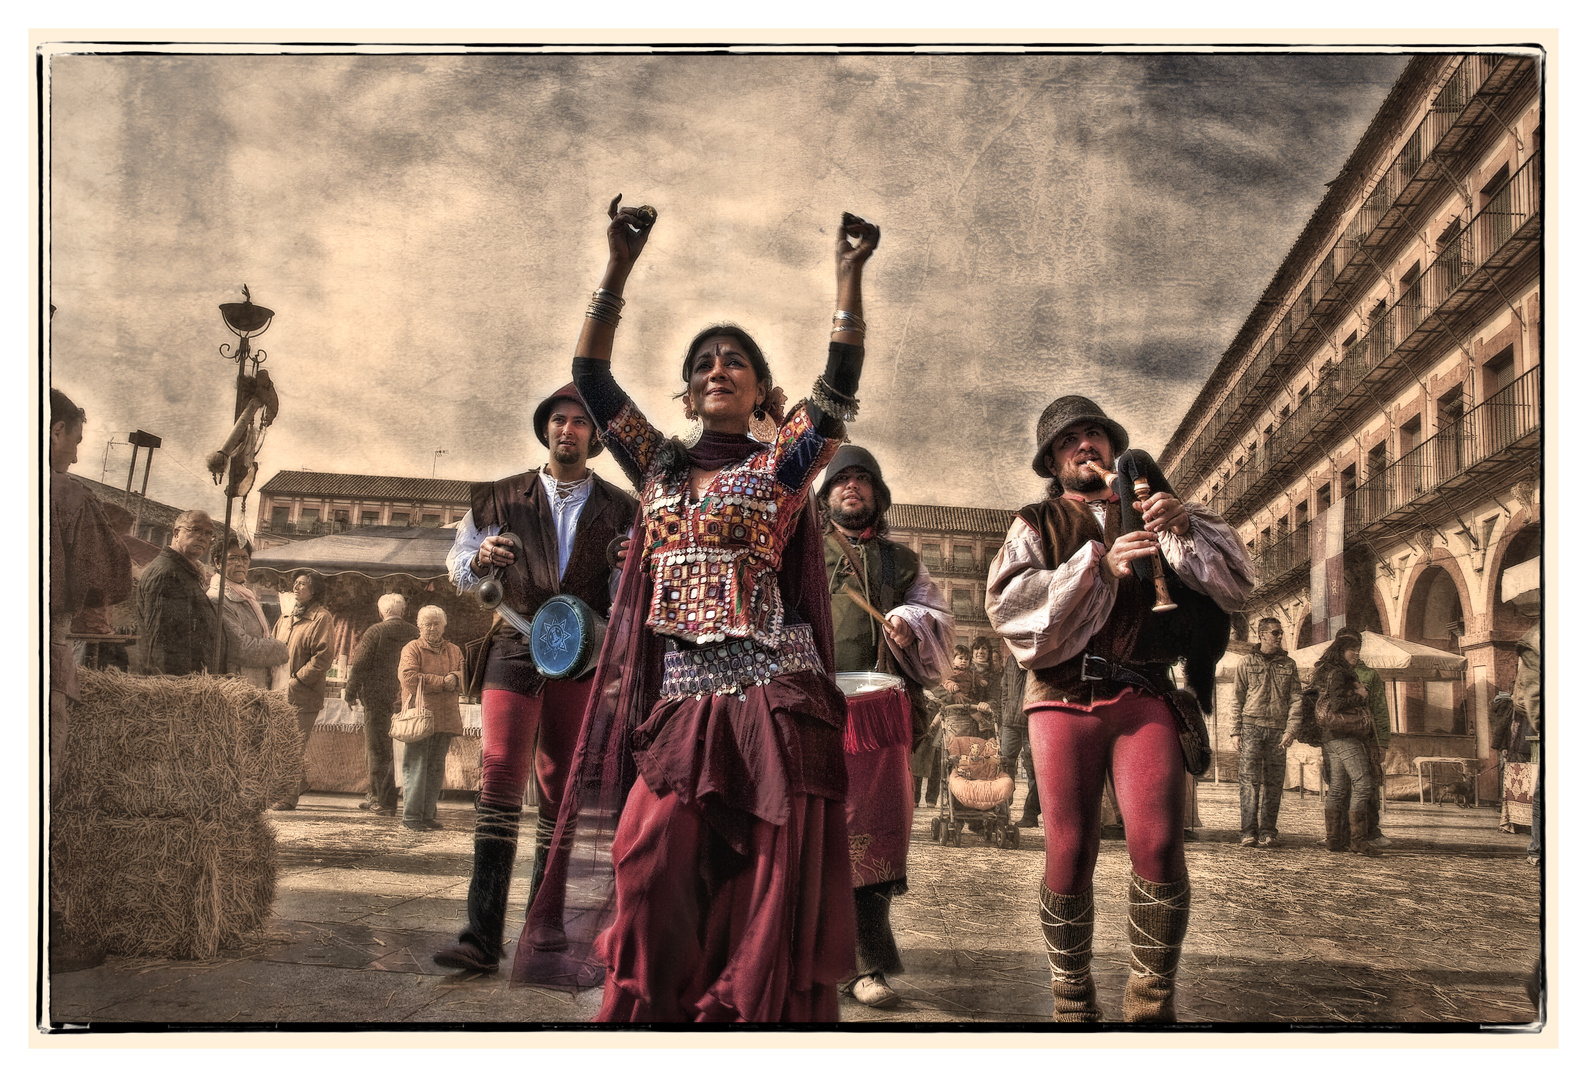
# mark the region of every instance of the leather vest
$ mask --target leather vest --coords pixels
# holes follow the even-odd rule
[[[526,556],[517,560],[503,575],[505,602],[525,617],[532,617],[546,600],[558,593],[575,595],[606,617],[610,609],[608,546],[614,538],[627,534],[639,506],[634,498],[596,476],[589,497],[581,510],[567,567],[559,580],[557,573],[558,560],[554,517],[538,469],[489,483],[472,484],[470,496],[473,519],[478,529],[498,525],[520,537]]]

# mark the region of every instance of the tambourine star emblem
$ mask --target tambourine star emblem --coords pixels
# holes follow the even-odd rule
[[[559,653],[566,653],[573,642],[574,638],[562,623],[551,623],[543,626],[540,638],[544,644]]]

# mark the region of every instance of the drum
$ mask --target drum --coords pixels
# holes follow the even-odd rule
[[[533,617],[529,641],[532,658],[538,671],[547,679],[577,679],[592,670],[598,659],[606,630],[606,620],[575,595],[559,594],[547,600]]]
[[[910,699],[901,678],[872,671],[837,672],[835,680],[847,699],[848,720],[845,729],[844,750],[852,754],[900,744],[909,745],[912,739],[912,712]]]

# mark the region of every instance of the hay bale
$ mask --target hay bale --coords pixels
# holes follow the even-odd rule
[[[97,811],[123,817],[226,819],[266,809],[272,791],[290,787],[303,777],[302,747],[293,709],[280,694],[264,691],[235,678],[140,676],[80,669],[81,700],[74,708],[53,804],[60,811]]]
[[[201,676],[169,678],[80,670],[81,700],[74,708],[51,797],[50,839],[51,903],[63,935],[115,952],[185,959],[208,959],[224,946],[234,946],[267,919],[275,891],[276,845],[273,829],[260,817],[275,791],[302,781],[302,748],[294,711],[282,695],[262,691],[236,679]]]
[[[236,946],[265,922],[274,899],[276,875],[276,839],[272,828],[257,813],[238,819],[149,817],[127,818],[90,810],[55,812],[52,817],[51,870],[60,907],[60,925],[67,938],[95,941],[110,952],[181,959],[212,959],[221,948]]]

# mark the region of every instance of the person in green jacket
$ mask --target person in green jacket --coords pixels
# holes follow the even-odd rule
[[[1377,749],[1371,757],[1375,790],[1368,809],[1369,837],[1371,844],[1381,848],[1392,844],[1379,827],[1383,798],[1383,760],[1390,740],[1391,726],[1384,682],[1378,673],[1358,658],[1355,671],[1359,683],[1366,688],[1368,695],[1368,706],[1373,718],[1376,733]]]

